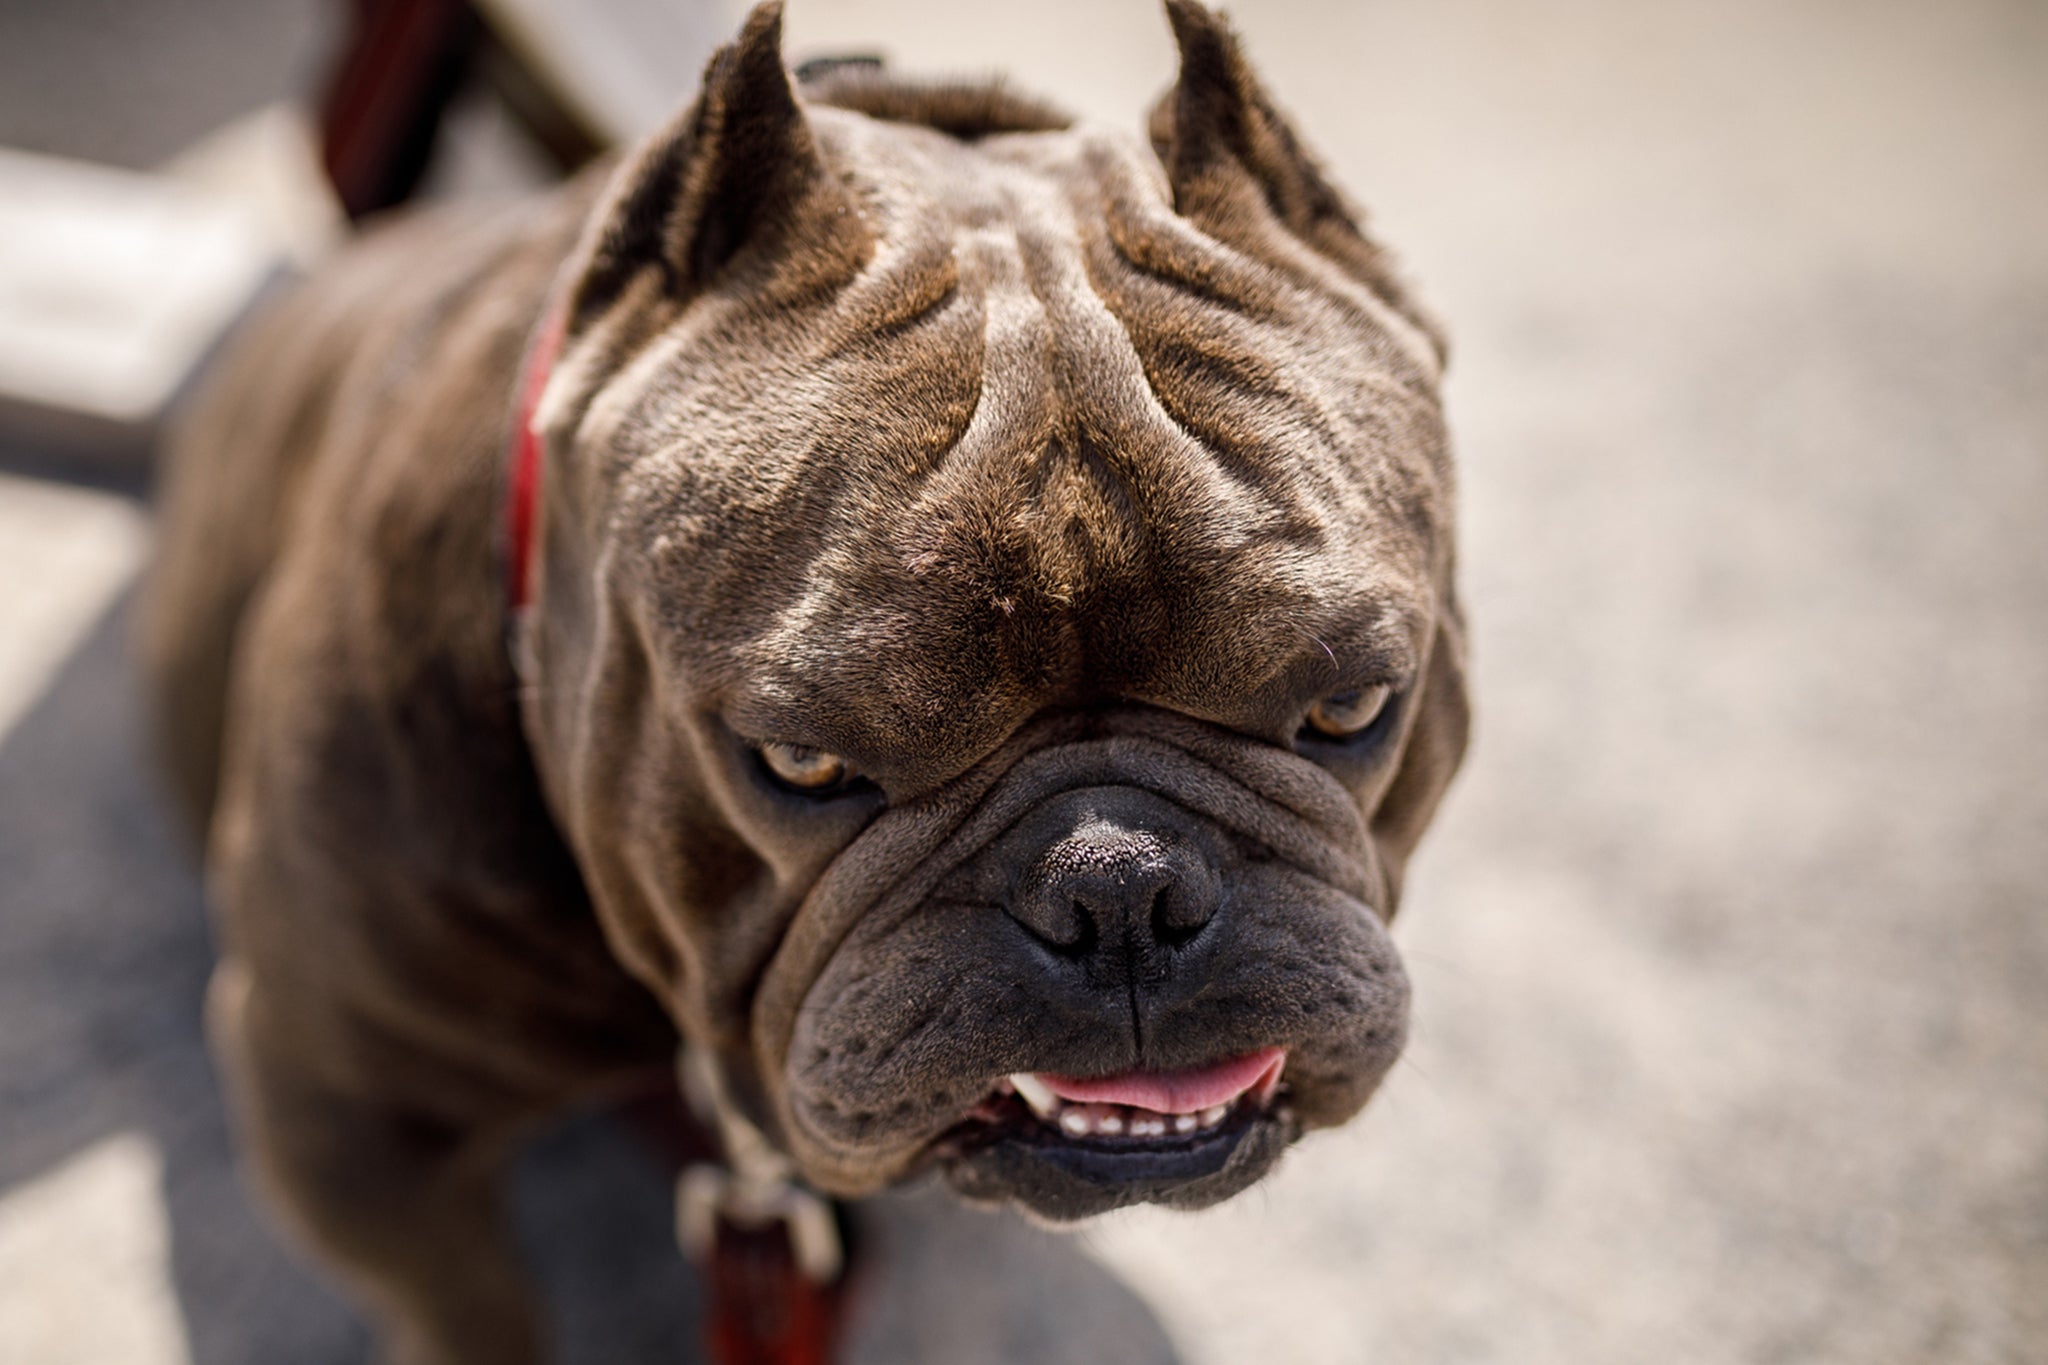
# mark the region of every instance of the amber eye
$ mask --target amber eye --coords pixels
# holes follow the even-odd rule
[[[839,755],[811,747],[777,742],[767,742],[758,747],[763,763],[775,778],[789,787],[809,793],[824,793],[850,784],[859,776],[847,761]]]
[[[1335,740],[1350,739],[1367,729],[1383,712],[1392,692],[1389,687],[1383,685],[1366,688],[1350,689],[1333,694],[1317,702],[1308,712],[1305,729],[1314,731],[1317,736]]]

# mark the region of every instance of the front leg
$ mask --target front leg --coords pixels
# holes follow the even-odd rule
[[[330,1081],[291,1052],[290,1004],[268,1000],[244,965],[231,956],[216,968],[208,999],[209,1037],[230,1089],[246,1158],[293,1234],[344,1282],[382,1330],[388,1365],[532,1365],[540,1359],[531,1285],[514,1252],[501,1204],[504,1176],[532,1117],[509,1106],[497,1114],[471,1104],[460,1118],[397,1103]]]

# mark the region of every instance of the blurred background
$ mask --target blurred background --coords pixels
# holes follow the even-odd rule
[[[1447,401],[1463,462],[1463,580],[1475,638],[1478,732],[1471,758],[1420,858],[1397,931],[1417,985],[1411,1051],[1362,1120],[1304,1143],[1275,1180],[1213,1214],[1124,1216],[1016,1262],[1010,1324],[1071,1314],[1093,1285],[1129,1285],[1145,1309],[1101,1308],[1115,1355],[1206,1362],[2037,1362],[2048,1360],[2048,125],[2048,7],[2026,0],[1437,1],[1256,0],[1233,15],[1267,83],[1408,265],[1455,338]],[[277,1248],[236,1183],[196,1020],[208,949],[196,880],[149,787],[123,637],[126,594],[148,548],[147,467],[159,417],[218,333],[276,273],[316,260],[343,232],[308,125],[370,10],[307,0],[0,0],[0,1360],[200,1365],[360,1359],[361,1329]],[[742,8],[725,0],[500,0],[458,89],[430,71],[411,86],[448,105],[432,154],[370,128],[344,197],[507,193],[544,180],[581,143],[632,135],[676,107]],[[966,6],[934,0],[790,0],[789,57],[873,50],[907,71],[991,72],[1133,131],[1174,67],[1165,19],[1147,0]],[[571,1359],[686,1359],[659,1176],[602,1131],[548,1143],[521,1188],[521,1224],[558,1295]],[[930,1358],[1064,1358],[1050,1340],[986,1330]],[[946,1224],[956,1263],[1011,1234]]]

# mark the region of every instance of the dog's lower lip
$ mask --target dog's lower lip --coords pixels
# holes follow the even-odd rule
[[[1031,1187],[1046,1178],[1076,1182],[1112,1201],[1102,1207],[1153,1200],[1219,1175],[1231,1166],[1247,1142],[1271,1129],[1285,1130],[1291,1121],[1284,1091],[1261,1099],[1250,1094],[1197,1115],[1161,1115],[1106,1105],[1067,1106],[1056,1123],[1038,1117],[1017,1094],[999,1088],[933,1148],[940,1159],[973,1167],[987,1161]],[[1076,1123],[1077,1111],[1091,1122]]]

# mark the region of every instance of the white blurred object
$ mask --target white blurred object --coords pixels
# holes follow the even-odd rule
[[[59,429],[66,438],[120,442],[145,435],[204,354],[277,269],[312,258],[331,238],[333,218],[303,127],[289,111],[268,110],[229,126],[193,149],[163,174],[143,174],[0,148],[0,409],[13,424]]]
[[[143,512],[128,498],[40,480],[0,475],[0,643],[0,741],[46,688],[55,673],[139,567],[147,546],[147,525]],[[24,1358],[0,1351],[0,1361]]]
[[[227,206],[251,225],[267,247],[294,266],[309,266],[345,236],[346,226],[331,187],[320,165],[316,133],[300,106],[278,102],[225,125],[196,142],[162,167],[161,177]]]
[[[210,195],[159,178],[0,150],[0,395],[12,403],[95,419],[117,428],[144,427],[151,421],[222,326],[239,311],[277,260],[249,215]]]
[[[160,1195],[161,1157],[152,1142],[137,1133],[121,1133],[101,1141],[53,1170],[0,1196],[0,1360],[48,1365],[189,1365],[182,1323],[170,1279],[167,1224]]]

